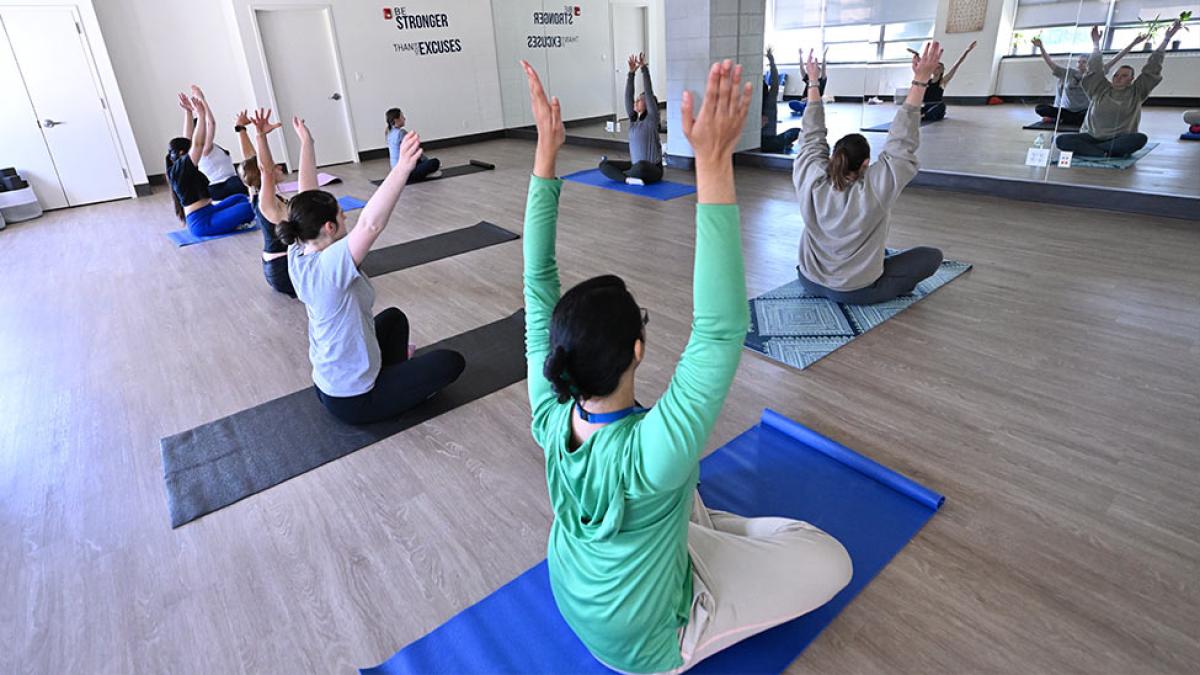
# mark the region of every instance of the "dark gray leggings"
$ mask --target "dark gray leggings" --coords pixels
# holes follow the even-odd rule
[[[646,184],[651,184],[660,181],[663,176],[663,168],[661,164],[656,164],[646,161],[641,161],[634,163],[628,161],[603,159],[600,163],[598,168],[609,179],[620,182],[624,182],[626,177],[641,179]]]
[[[1128,133],[1119,135],[1111,139],[1102,141],[1089,134],[1076,133],[1059,135],[1056,140],[1057,147],[1061,150],[1070,151],[1081,156],[1102,157],[1126,157],[1133,154],[1147,144],[1149,138],[1143,133]]]
[[[910,293],[920,281],[933,275],[939,268],[943,259],[943,254],[939,249],[928,247],[915,247],[884,257],[884,269],[882,274],[871,286],[851,291],[840,291],[828,288],[807,279],[802,273],[798,273],[800,283],[809,294],[846,304],[864,305],[882,302]]]

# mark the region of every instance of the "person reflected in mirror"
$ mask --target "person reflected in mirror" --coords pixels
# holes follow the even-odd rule
[[[875,164],[870,162],[871,148],[866,138],[857,132],[843,137],[829,150],[823,103],[817,87],[817,65],[811,54],[805,66],[810,76],[807,106],[803,122],[803,143],[793,167],[793,181],[805,225],[799,245],[798,281],[808,294],[848,304],[871,304],[886,301],[911,292],[920,281],[934,274],[942,264],[942,251],[932,247],[916,247],[888,256],[885,249],[891,208],[907,184],[915,177],[920,166],[916,155],[920,140],[920,113],[926,87],[940,65],[942,50],[937,41],[928,44],[912,61],[914,77],[907,96],[890,127],[885,145]]]
[[[947,112],[944,100],[944,92],[956,75],[961,65],[978,44],[973,40],[948,71],[943,63],[939,62],[936,69],[925,84],[921,110],[921,121],[927,122],[938,121],[945,118]],[[915,59],[919,59],[921,55],[909,48]]]
[[[1075,67],[1064,67],[1053,60],[1048,53],[1041,39],[1035,36],[1031,41],[1052,73],[1058,80],[1055,99],[1052,105],[1040,104],[1035,107],[1035,112],[1047,123],[1053,123],[1057,120],[1060,125],[1078,127],[1083,124],[1090,101],[1081,81],[1088,71],[1088,57],[1080,54]],[[1104,62],[1104,72],[1106,73],[1136,46],[1147,39],[1146,34],[1138,34],[1133,41],[1111,59]]]
[[[768,47],[766,51],[766,56],[768,63],[768,77],[763,84],[763,89],[760,148],[762,152],[777,153],[790,153],[792,144],[796,141],[800,134],[800,129],[796,128],[787,129],[782,133],[777,133],[778,119],[778,97],[781,84],[780,77],[772,49]]]
[[[612,160],[603,155],[598,168],[608,179],[632,185],[644,185],[659,182],[663,176],[663,155],[659,133],[660,113],[657,99],[653,92],[651,76],[645,54],[629,55],[627,62],[629,70],[626,80],[625,95],[625,104],[629,122],[628,140],[630,161]],[[635,78],[640,68],[643,78],[643,92],[635,97]]]
[[[391,108],[386,111],[385,116],[387,125],[386,138],[388,146],[390,166],[395,167],[400,159],[402,142],[408,131],[405,127],[406,123],[406,117],[400,108]],[[440,169],[440,160],[422,154],[409,176],[408,183],[415,183],[435,176]]]
[[[828,47],[826,46],[823,51],[821,56],[818,82],[820,96],[824,99],[827,81]],[[788,104],[793,116],[802,116],[807,104],[807,95],[803,98],[798,100],[790,100]],[[805,94],[807,94],[807,89],[810,82],[807,70],[804,66],[805,60],[803,49],[799,49],[799,54],[801,66],[802,79],[805,86]]]
[[[1101,47],[1101,30],[1096,25],[1092,29],[1093,50],[1088,60],[1088,73],[1083,77],[1082,84],[1091,101],[1080,133],[1057,135],[1056,145],[1061,150],[1092,157],[1128,157],[1146,145],[1148,137],[1138,131],[1142,107],[1152,91],[1162,80],[1162,66],[1167,46],[1183,24],[1177,19],[1165,32],[1162,42],[1151,54],[1141,73],[1135,76],[1135,70],[1129,65],[1122,65],[1115,71],[1111,83],[1105,75]]]

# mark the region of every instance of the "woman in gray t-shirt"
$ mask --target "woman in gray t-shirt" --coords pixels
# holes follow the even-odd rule
[[[387,223],[407,180],[421,153],[418,136],[409,132],[401,145],[399,160],[364,208],[355,228],[347,233],[344,214],[334,196],[317,188],[313,141],[302,119],[293,118],[293,125],[301,141],[300,186],[302,191],[289,201],[288,218],[277,223],[278,238],[288,245],[288,270],[298,299],[305,304],[308,317],[309,355],[314,383],[320,400],[334,416],[349,424],[363,424],[395,418],[441,390],[460,376],[466,365],[461,353],[439,349],[414,357],[409,353],[407,317],[394,306],[373,317],[374,287],[359,268]]]

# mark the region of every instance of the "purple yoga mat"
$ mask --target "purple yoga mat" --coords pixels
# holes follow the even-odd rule
[[[292,181],[277,185],[277,193],[299,192],[299,181]],[[340,182],[341,178],[325,173],[319,173],[317,177],[318,186],[323,186],[337,182]]]

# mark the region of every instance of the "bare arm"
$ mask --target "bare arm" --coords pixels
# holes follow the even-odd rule
[[[973,41],[945,74],[942,79],[941,84],[943,88],[948,86],[950,82],[956,74],[959,68],[971,52],[976,46],[977,42]]]
[[[275,198],[276,188],[275,167],[268,140],[269,133],[282,125],[270,122],[271,110],[259,108],[252,119],[256,134],[256,156],[259,167],[261,186],[259,200],[259,208],[270,221],[278,222],[285,218],[286,214],[281,207],[279,200]]]
[[[314,141],[303,119],[294,115],[292,123],[301,143],[301,153],[299,169],[299,188],[301,192],[318,188],[317,173],[315,161],[315,148]]]
[[[415,132],[408,132],[402,141],[398,161],[380,186],[367,202],[357,223],[348,236],[348,247],[356,265],[361,265],[369,252],[371,247],[386,227],[411,172],[422,153],[418,136]]]
[[[204,113],[203,126],[205,126],[205,142],[202,151],[202,156],[206,156],[212,151],[216,128],[215,119],[202,90],[196,85],[192,85],[191,89],[193,93],[193,97],[201,100],[204,104]]]
[[[252,123],[245,110],[241,110],[235,119],[235,126],[242,127],[242,130],[238,132],[240,146],[242,154],[243,160],[255,156],[255,147],[251,140],[248,132],[246,128]]]
[[[1031,41],[1033,45],[1037,48],[1043,60],[1056,76],[1061,76],[1059,72],[1061,66],[1054,62],[1045,49],[1042,41],[1038,38],[1033,38]]]
[[[183,109],[184,113],[183,137],[190,139],[193,135],[195,118],[194,117],[195,113],[190,99],[184,93],[179,93],[179,106]]]
[[[203,155],[203,148],[206,142],[206,124],[196,124],[194,127],[189,155],[193,163],[198,165],[200,159]],[[195,97],[191,99],[193,107],[198,115],[202,115],[206,113],[207,109],[206,104],[200,99]]]

